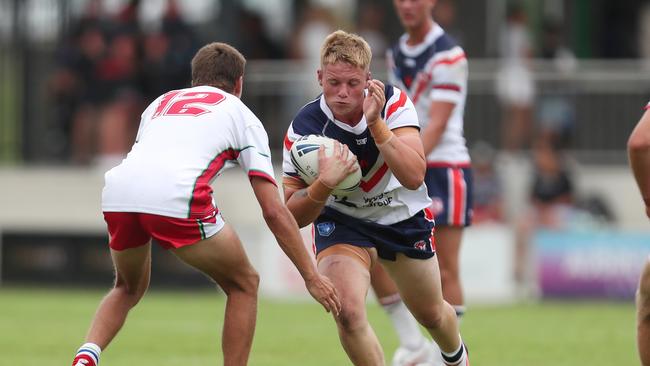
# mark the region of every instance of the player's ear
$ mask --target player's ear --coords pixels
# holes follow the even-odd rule
[[[243,90],[243,75],[237,79],[237,80],[235,84],[233,94],[239,98],[241,98],[241,97]]]
[[[323,76],[322,69],[318,69],[317,72],[317,79],[319,83],[319,84],[322,88],[323,84],[322,79]]]

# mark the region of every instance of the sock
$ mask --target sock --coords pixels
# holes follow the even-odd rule
[[[466,307],[463,305],[452,305],[455,311],[457,318],[459,322],[459,324],[461,320],[466,311]]]
[[[403,347],[410,350],[415,350],[420,348],[425,340],[418,323],[411,313],[409,311],[401,299],[397,299],[397,300],[387,304],[380,299],[382,306],[387,313],[397,333],[400,344]]]
[[[101,352],[101,348],[97,345],[93,343],[84,343],[79,349],[73,361],[72,366],[97,366],[99,363],[99,359]]]
[[[461,339],[460,345],[458,349],[450,353],[447,353],[441,350],[441,354],[444,361],[445,365],[452,366],[459,366],[469,364],[467,360],[468,354],[467,350],[464,344]]]

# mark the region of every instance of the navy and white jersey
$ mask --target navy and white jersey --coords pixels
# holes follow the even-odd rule
[[[365,116],[354,126],[336,120],[323,95],[303,107],[297,114],[291,123],[284,141],[283,158],[283,176],[301,180],[291,162],[289,152],[294,142],[301,137],[310,134],[325,135],[347,145],[352,153],[356,155],[362,171],[361,185],[347,197],[330,196],[325,205],[347,215],[385,225],[393,224],[409,218],[430,205],[431,201],[428,196],[424,183],[416,190],[410,190],[402,186],[392,173],[381,155],[367,126]],[[390,85],[385,85],[386,103],[382,112],[382,117],[390,129],[411,126],[419,129],[417,116],[413,104],[404,92]]]
[[[389,81],[400,88],[407,91],[408,95],[415,105],[421,126],[425,128],[429,122],[429,112],[432,101],[440,101],[449,102],[455,105],[444,132],[438,144],[427,157],[428,162],[441,163],[468,163],[470,159],[463,134],[463,118],[467,89],[468,68],[466,56],[462,48],[435,23],[422,43],[412,46],[407,44],[408,34],[403,34],[394,46],[387,51],[387,59],[389,70]]]

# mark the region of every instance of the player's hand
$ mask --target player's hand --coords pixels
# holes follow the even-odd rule
[[[386,101],[384,89],[384,85],[381,81],[374,79],[368,80],[368,93],[364,99],[363,110],[368,126],[370,127],[379,121],[381,112],[384,106]]]
[[[335,141],[332,154],[330,156],[326,156],[325,147],[321,146],[319,150],[319,174],[318,179],[328,187],[335,187],[349,175],[358,169],[357,158],[353,154],[350,158],[350,152],[348,146],[337,141]]]
[[[341,303],[336,290],[330,279],[317,273],[316,275],[308,279],[305,279],[305,285],[311,296],[323,306],[327,312],[330,312],[337,316],[338,316],[341,310]]]

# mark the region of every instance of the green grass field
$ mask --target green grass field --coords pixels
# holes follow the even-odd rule
[[[462,325],[462,331],[469,348],[473,366],[509,365],[513,366],[638,365],[634,337],[634,309],[631,303],[548,302],[547,303],[504,306],[470,306]],[[212,292],[169,292],[151,291],[131,314],[124,329],[102,356],[101,366],[168,366],[221,365],[220,336],[224,304],[223,297]],[[63,290],[13,289],[2,288],[0,294],[0,365],[22,366],[69,365],[73,354],[82,341],[91,317],[103,293],[95,290]],[[249,365],[274,366],[301,365],[315,366],[350,365],[339,344],[333,320],[315,303],[290,303],[262,300],[259,305],[257,329]],[[377,305],[370,303],[369,316],[389,358],[398,344],[385,315]]]

